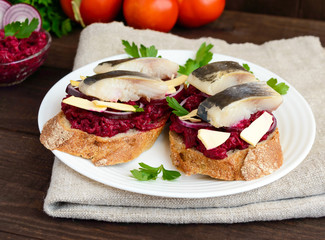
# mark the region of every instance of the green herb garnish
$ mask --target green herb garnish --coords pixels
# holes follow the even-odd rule
[[[27,19],[23,22],[18,21],[10,23],[4,27],[5,37],[11,36],[15,36],[18,39],[28,38],[34,30],[38,27],[39,23],[39,21],[37,18],[33,18],[29,24],[29,18],[25,18]]]
[[[289,89],[289,86],[284,83],[285,82],[279,83],[277,85],[277,81],[278,82],[276,78],[272,78],[267,81],[267,84],[280,94],[283,95],[285,95]]]
[[[138,105],[133,105],[134,109],[135,107],[136,112],[144,112],[144,109],[139,107]]]
[[[289,86],[282,82],[282,83],[277,84],[277,80],[276,78],[272,78],[267,81],[267,83],[268,85],[280,94],[283,95],[285,95],[289,89]],[[242,66],[248,71],[253,74],[252,70],[251,72],[250,69],[250,68],[247,63],[246,65],[245,62]]]
[[[253,74],[253,73],[250,69],[249,65],[245,63],[242,65],[244,69]]]
[[[173,108],[175,110],[171,111],[177,116],[183,116],[188,114],[189,113],[185,108],[181,106],[175,98],[171,97],[168,97],[167,95],[166,100],[167,102],[169,107]]]
[[[124,49],[126,53],[132,57],[136,58],[141,57],[157,57],[158,50],[153,45],[149,47],[147,47],[142,44],[141,43],[140,48],[133,42],[132,41],[132,45],[127,41],[126,40],[122,40],[122,44],[126,47]],[[162,57],[160,56],[158,56],[158,57]]]
[[[184,75],[188,75],[192,72],[198,68],[203,66],[207,64],[212,60],[213,54],[213,53],[209,50],[213,48],[213,45],[212,44],[206,45],[205,41],[200,47],[196,54],[196,55],[195,59],[191,59],[191,58],[187,60],[184,66],[180,66],[178,71],[179,73]]]
[[[130,171],[134,177],[138,180],[143,181],[153,180],[157,179],[158,175],[162,172],[162,179],[165,180],[173,180],[181,176],[181,175],[178,171],[168,170],[166,170],[161,164],[158,168],[152,167],[144,163],[140,163],[138,164],[142,167],[138,169],[140,170],[134,169]]]
[[[67,34],[72,31],[72,26],[76,24],[75,23],[67,17],[65,13],[63,11],[60,4],[60,1],[46,0],[10,0],[11,4],[24,3],[29,4],[35,7],[39,12],[41,16],[42,20],[42,28],[47,31],[52,32],[58,37],[60,37]]]

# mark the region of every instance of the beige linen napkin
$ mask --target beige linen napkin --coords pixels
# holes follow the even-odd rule
[[[196,50],[205,41],[214,45],[213,52],[241,58],[258,64],[276,73],[292,84],[305,98],[310,105],[316,118],[317,130],[316,140],[310,153],[304,161],[295,169],[283,178],[268,185],[248,192],[228,196],[200,199],[187,199],[167,198],[138,194],[117,189],[98,183],[83,176],[68,167],[59,160],[55,159],[50,187],[44,203],[44,209],[47,214],[58,217],[105,220],[113,222],[174,223],[229,223],[265,220],[278,220],[282,219],[325,216],[325,153],[324,149],[325,121],[323,106],[325,99],[325,53],[318,38],[310,36],[268,42],[261,45],[247,43],[243,44],[229,44],[219,39],[205,38],[191,40],[168,34],[146,30],[135,30],[125,26],[121,23],[114,22],[109,24],[94,24],[89,26],[82,31],[75,61],[74,69],[99,59],[117,54],[124,53],[121,38],[148,46],[153,44],[159,49],[187,49]]]

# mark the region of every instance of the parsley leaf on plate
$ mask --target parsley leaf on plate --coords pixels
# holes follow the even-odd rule
[[[176,179],[182,175],[177,171],[169,170],[164,169],[166,168],[162,168],[163,176],[162,174],[162,179],[165,180],[170,180],[168,181]]]
[[[171,97],[168,97],[167,95],[166,100],[167,102],[169,107],[173,108],[174,109],[173,112],[176,116],[183,116],[188,114],[189,113],[185,108],[181,106],[175,98]]]
[[[23,22],[16,21],[9,24],[4,27],[5,35],[5,37],[12,36],[14,36],[19,39],[26,38],[28,38],[31,34],[37,27],[39,25],[39,21],[37,18],[33,18],[29,24],[29,18],[25,18],[27,19]]]
[[[191,59],[191,58],[187,60],[184,66],[180,66],[178,71],[179,73],[184,75],[188,75],[192,72],[198,68],[203,66],[207,64],[212,60],[213,54],[213,53],[209,51],[213,48],[213,45],[211,44],[206,45],[205,41],[200,47],[196,54],[196,55],[195,59]]]
[[[153,167],[150,166],[142,162],[138,164],[142,167],[138,169],[140,170],[134,169],[130,171],[135,179],[142,181],[155,180],[161,172],[163,173],[162,178],[164,180],[173,180],[177,178],[182,175],[177,171],[169,170],[168,170],[164,168],[162,164],[158,167],[157,168]]]

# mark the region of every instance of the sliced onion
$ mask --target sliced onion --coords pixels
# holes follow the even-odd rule
[[[209,127],[213,127],[212,126],[211,124],[207,122],[203,122],[203,119],[202,122],[192,122],[184,120],[182,120],[178,117],[176,117],[179,123],[184,126],[187,127],[197,129]],[[185,104],[189,97],[185,99],[179,104],[182,106]],[[205,96],[204,94],[203,96]]]
[[[81,92],[80,92],[78,88],[73,86],[70,83],[66,88],[66,93],[73,96],[87,99],[92,101],[93,100],[98,100],[98,98],[93,97],[86,95]]]
[[[179,87],[176,92],[172,93],[173,94],[169,94],[166,96],[173,97],[175,98],[177,94],[178,95],[184,88],[184,85],[182,84],[180,85],[179,86]]]
[[[176,115],[176,118],[177,122],[185,127],[196,129],[206,128],[210,128],[213,127],[210,123],[204,122],[191,122],[183,120],[182,120],[178,117]]]
[[[277,125],[277,120],[273,114],[272,113],[273,118],[273,122],[270,127],[270,128],[267,133],[271,133],[272,132],[276,129]]]
[[[184,88],[184,87],[183,83],[182,85],[179,85],[179,87],[176,92],[175,92],[171,94],[167,94],[164,98],[151,100],[150,103],[159,104],[166,104],[166,98],[167,96],[172,97],[174,97],[176,99],[178,98]]]
[[[8,8],[3,17],[2,22],[3,26],[7,26],[6,25],[16,21],[23,22],[28,18],[30,23],[33,18],[37,18],[39,20],[39,24],[37,28],[36,27],[36,31],[40,31],[42,24],[42,19],[40,14],[37,9],[30,5],[24,3],[20,3],[18,4],[13,5],[9,8]]]
[[[3,29],[5,25],[3,25],[3,17],[6,11],[12,6],[11,3],[7,2],[9,1],[4,0],[0,0],[0,29]]]

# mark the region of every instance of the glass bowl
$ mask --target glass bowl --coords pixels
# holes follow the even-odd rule
[[[47,42],[45,46],[38,52],[26,58],[12,62],[8,63],[0,63],[0,86],[9,86],[17,84],[23,81],[37,70],[44,62],[47,56],[50,45],[52,40],[50,35],[47,31],[41,30],[46,34]]]

